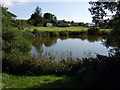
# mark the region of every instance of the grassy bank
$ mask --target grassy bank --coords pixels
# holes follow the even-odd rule
[[[2,87],[5,88],[75,88],[79,87],[79,88],[81,87],[79,83],[77,83],[73,82],[73,78],[64,76],[56,76],[52,75],[38,76],[20,76],[12,75],[4,73],[3,74]]]
[[[104,87],[111,88],[120,88],[119,82],[120,84],[120,77],[119,79],[120,73],[120,53],[116,53],[115,55],[112,55],[108,57],[106,56],[97,55],[97,57],[96,58],[82,59],[82,61],[77,63],[75,61],[73,62],[64,61],[61,63],[50,62],[48,59],[46,62],[46,60],[39,63],[34,61],[24,62],[20,65],[20,62],[18,62],[18,65],[15,61],[17,60],[11,62],[9,61],[7,66],[6,66],[8,70],[7,72],[12,73],[17,73],[17,72],[19,73],[15,75],[7,74],[3,73],[3,87],[6,88],[88,88],[86,87],[93,88],[99,88],[97,87],[106,88]],[[14,65],[8,65],[11,64],[13,64],[14,62]],[[23,72],[26,72],[26,74],[24,73]],[[5,65],[5,63],[3,64],[4,65]],[[4,69],[5,67],[3,67],[3,68]],[[21,74],[23,73],[23,75]]]
[[[66,77],[60,77],[51,75],[41,76],[20,76],[12,75],[4,73],[3,74],[2,76],[3,78],[2,77],[3,81],[2,79],[3,88],[32,88],[39,87],[43,87],[44,84],[47,84],[52,83],[58,80],[64,79]],[[44,85],[44,88],[47,88],[47,86],[45,87]]]
[[[50,74],[52,75],[37,75],[39,76],[33,75],[21,75],[9,74],[3,73],[2,78],[3,89],[4,88],[99,88],[97,87],[106,88],[120,88],[120,84],[119,86],[120,80],[120,60],[120,54],[116,54],[116,55],[109,57],[98,55],[97,58],[85,59],[83,59],[83,62],[78,66],[81,66],[81,69],[79,68],[75,68],[69,71],[69,69],[72,67],[68,68],[69,73],[70,72],[72,72],[71,74],[65,75],[58,75],[55,73]],[[46,72],[49,73],[50,69],[51,70],[50,66],[49,66]],[[74,71],[76,69],[77,69],[77,72],[75,74]],[[74,75],[70,75],[73,73],[74,73]],[[47,62],[46,65],[48,65]],[[75,65],[76,67],[76,64]]]

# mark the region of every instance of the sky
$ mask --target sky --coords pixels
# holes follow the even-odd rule
[[[68,1],[64,2],[66,1],[62,2],[61,1],[59,2],[55,2],[55,0],[53,2],[41,1],[37,1],[37,0],[33,2],[34,1],[30,2],[26,2],[29,0],[24,1],[26,0],[20,0],[17,2],[10,0],[5,0],[5,3],[7,7],[9,7],[8,11],[9,11],[15,14],[16,16],[17,14],[17,19],[29,19],[32,13],[34,13],[36,7],[39,6],[42,10],[42,14],[47,13],[47,12],[50,13],[54,14],[57,18],[58,20],[62,20],[65,19],[67,21],[71,21],[73,20],[75,22],[92,22],[92,17],[89,11],[88,12],[88,8],[90,8],[90,6],[88,2],[90,0],[85,1],[81,0],[82,1],[78,2],[75,0],[75,2],[72,1],[74,0],[67,2]],[[51,0],[47,0],[49,1]]]

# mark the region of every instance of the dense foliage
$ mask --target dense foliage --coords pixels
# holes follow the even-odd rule
[[[114,0],[111,2],[105,1],[107,2],[102,2],[99,0],[96,2],[92,2],[92,1],[88,3],[91,5],[91,8],[89,8],[89,12],[90,11],[93,18],[93,21],[101,27],[104,28],[112,28],[115,26],[110,24],[112,24],[115,19],[115,18],[120,16],[120,1],[115,2]],[[107,12],[110,11],[112,13],[114,13],[112,17],[112,20],[107,19],[109,20],[104,20],[101,24],[100,20],[103,20],[103,18],[109,16]],[[115,23],[116,22],[117,24],[117,21],[114,22]],[[118,18],[117,20],[119,20]],[[117,27],[116,25],[115,27]]]
[[[36,7],[35,11],[31,16],[29,20],[32,21],[33,25],[36,26],[40,26],[43,22],[41,10],[42,9],[37,6],[37,9]]]
[[[44,24],[49,23],[51,23],[55,26],[57,22],[57,17],[53,14],[49,13],[45,13],[43,16],[44,22]]]
[[[18,27],[18,29],[21,29],[25,27],[30,27],[28,26],[32,25],[29,20],[12,20],[13,24],[14,22],[14,27]]]
[[[3,69],[6,64],[11,64],[9,62],[11,61],[9,60],[14,60],[14,63],[18,62],[22,60],[26,60],[25,59],[24,57],[28,57],[25,55],[28,55],[30,51],[30,44],[24,37],[23,39],[23,35],[22,32],[17,29],[16,29],[13,27],[14,25],[12,21],[14,16],[17,16],[7,11],[7,8],[3,7],[2,8],[2,12],[3,10],[2,15],[2,24],[3,22],[2,29],[2,51],[3,59],[2,57],[3,61],[2,60],[3,64]]]
[[[88,29],[88,34],[91,35],[97,35],[99,30],[97,27],[92,27]]]

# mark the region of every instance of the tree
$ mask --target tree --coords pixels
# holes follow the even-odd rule
[[[53,18],[53,14],[49,13],[45,13],[43,17],[45,19],[47,19],[52,20]]]
[[[7,12],[8,8],[1,6],[0,7],[1,9],[2,7],[2,49],[5,53],[9,53],[9,55],[12,51],[13,50],[17,50],[23,53],[29,53],[30,47],[29,43],[23,38],[22,32],[16,29],[13,24],[14,24],[12,21],[14,17],[15,17],[17,16],[12,13],[8,11]]]
[[[120,39],[119,41],[120,37],[120,27],[119,29],[120,25],[120,1],[116,2],[90,2],[88,3],[92,6],[91,7],[89,10],[93,16],[93,18],[97,19],[101,19],[106,16],[107,16],[107,14],[106,10],[108,10],[113,13],[116,13],[111,17],[113,18],[109,21],[109,25],[112,29],[112,30],[108,36],[106,41],[105,42],[106,45],[109,44],[107,45],[111,44],[115,44],[116,45],[120,43]],[[117,46],[110,51],[113,52],[116,54],[117,53],[118,54],[119,53],[120,55],[120,47],[118,46]],[[118,56],[117,57],[118,59]]]
[[[13,18],[18,17],[16,15],[10,12],[9,12],[7,7],[4,7],[0,5],[0,7],[2,11],[2,28],[8,27],[13,25],[12,20]]]
[[[55,25],[57,21],[57,17],[53,14],[49,13],[45,13],[43,16],[44,20],[44,23],[48,23],[49,22],[54,24],[52,25]]]
[[[43,22],[42,14],[41,11],[42,11],[41,8],[40,9],[38,5],[36,9],[35,10],[35,11],[31,16],[29,20],[31,20],[34,26],[40,26]]]
[[[85,26],[84,22],[81,22],[77,25],[80,26]]]
[[[105,1],[107,2],[101,2],[98,0],[98,2],[89,2],[90,6],[91,4],[91,8],[89,8],[89,10],[93,16],[93,21],[97,24],[99,19],[104,19],[102,18],[107,16],[107,10],[108,10],[113,13],[114,13],[116,14],[112,17],[118,17],[120,14],[120,1],[118,2],[108,2],[108,0]]]
[[[71,21],[71,24],[74,24],[74,21]]]

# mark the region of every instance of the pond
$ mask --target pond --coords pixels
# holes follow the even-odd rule
[[[85,36],[74,37],[76,36],[66,37],[58,37],[60,38],[56,37],[36,38],[31,39],[32,43],[31,53],[32,57],[38,57],[47,58],[51,58],[56,60],[67,59],[79,59],[92,57],[96,57],[96,54],[105,55],[106,55],[107,57],[109,48],[105,47],[103,44],[103,43],[106,39],[106,37],[104,36],[91,36],[83,35]]]

